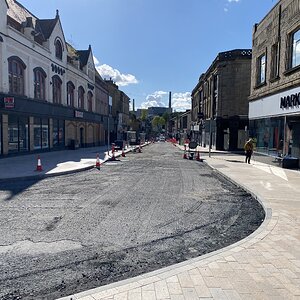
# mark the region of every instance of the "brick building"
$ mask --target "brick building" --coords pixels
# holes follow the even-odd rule
[[[205,73],[201,75],[197,84],[192,92],[192,123],[191,127],[192,131],[192,138],[197,141],[200,145],[205,146],[211,145],[212,148],[219,150],[233,150],[242,149],[246,138],[246,132],[248,124],[248,98],[250,91],[251,61],[251,49],[238,49],[219,53],[211,65]]]
[[[256,24],[253,29],[253,44],[252,61],[251,90],[249,108],[250,130],[250,135],[256,139],[256,147],[257,151],[271,155],[290,155],[299,159],[300,157],[300,0],[280,0],[264,18],[260,23]]]

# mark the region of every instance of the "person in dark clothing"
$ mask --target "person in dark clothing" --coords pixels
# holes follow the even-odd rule
[[[250,164],[251,157],[253,152],[253,141],[254,140],[250,139],[245,143],[244,148],[246,157],[245,160],[246,163]]]

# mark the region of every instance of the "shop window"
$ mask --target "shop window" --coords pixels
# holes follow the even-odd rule
[[[8,118],[8,149],[9,153],[22,152],[28,151],[29,149],[29,125],[28,118],[26,117],[20,117],[13,115],[9,115]]]
[[[38,67],[33,70],[34,74],[34,98],[37,99],[45,100],[46,98],[45,87],[45,83],[47,75],[43,69]]]
[[[53,99],[53,103],[61,104],[62,102],[62,90],[61,85],[62,87],[62,82],[59,76],[56,75],[52,77],[52,83]]]
[[[29,133],[28,118],[26,117],[19,117],[19,150],[20,152],[24,152],[29,150],[29,138],[28,140]]]
[[[279,43],[277,43],[273,45],[271,49],[271,79],[274,79],[279,77]]]
[[[87,94],[88,110],[90,112],[92,112],[93,108],[93,94],[89,91]]]
[[[62,54],[63,52],[62,45],[59,39],[58,38],[55,42],[55,55],[57,59],[58,57],[58,59],[62,60]]]
[[[291,68],[292,68],[296,67],[300,65],[300,30],[299,30],[295,32],[291,35]]]
[[[264,54],[258,58],[257,65],[257,85],[259,85],[265,83],[266,79],[266,55]]]
[[[9,92],[13,94],[24,95],[24,75],[26,67],[26,66],[23,61],[19,58],[15,56],[8,58],[8,66],[9,86]]]
[[[49,148],[49,128],[48,119],[34,118],[34,122],[33,126],[34,132],[34,149],[45,149]]]
[[[82,86],[81,85],[78,89],[78,108],[84,109],[84,96],[85,92]]]
[[[70,80],[67,84],[67,105],[72,106],[70,107],[74,107],[74,93],[75,87],[74,85]]]
[[[63,120],[53,119],[53,147],[55,148],[59,148],[64,147],[65,143],[64,141],[65,137],[64,122]]]

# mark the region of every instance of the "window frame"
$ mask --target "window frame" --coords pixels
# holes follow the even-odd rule
[[[55,41],[55,57],[58,59],[62,60],[63,52],[63,47],[61,42],[59,38],[58,37]]]
[[[34,98],[37,99],[42,100],[46,100],[46,79],[47,75],[45,71],[41,68],[40,67],[36,67],[33,71],[34,75]]]
[[[12,56],[8,58],[8,72],[9,88],[9,92],[12,94],[21,95],[25,95],[25,71],[26,67],[25,63],[18,57],[16,56]]]
[[[267,63],[267,56],[265,51],[264,53],[260,55],[257,59],[257,68],[256,81],[256,85],[259,86],[263,85],[266,83],[266,79]],[[264,58],[264,63],[262,63],[262,59]]]
[[[85,102],[84,104],[85,91],[83,87],[81,86],[79,86],[78,89],[78,108],[83,109],[84,109],[84,106]]]
[[[74,107],[75,101],[75,86],[72,81],[68,81],[67,84],[67,105],[73,107]]]
[[[271,70],[270,79],[273,80],[279,79],[280,63],[280,43],[278,40],[278,42],[272,45],[271,52]]]
[[[289,44],[289,69],[292,69],[300,67],[300,29],[299,27],[289,34],[289,39],[290,43]],[[294,54],[295,49],[297,54],[297,46],[299,49],[299,56],[297,61],[297,55]],[[295,34],[298,34],[298,40],[296,40],[296,46],[295,43]],[[294,65],[294,57],[296,61]]]
[[[88,111],[91,112],[93,112],[93,94],[90,90],[89,92],[88,90],[87,97]]]
[[[52,78],[52,100],[54,104],[62,104],[62,82],[61,78],[57,75],[54,75]]]

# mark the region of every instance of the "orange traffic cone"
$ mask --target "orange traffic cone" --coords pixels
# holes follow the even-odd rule
[[[41,162],[40,155],[38,155],[37,162],[37,166],[36,171],[42,171],[42,166]]]
[[[96,160],[96,167],[99,171],[100,170],[100,166],[99,153],[97,153]]]
[[[125,157],[124,147],[123,149],[122,147],[122,157]]]

